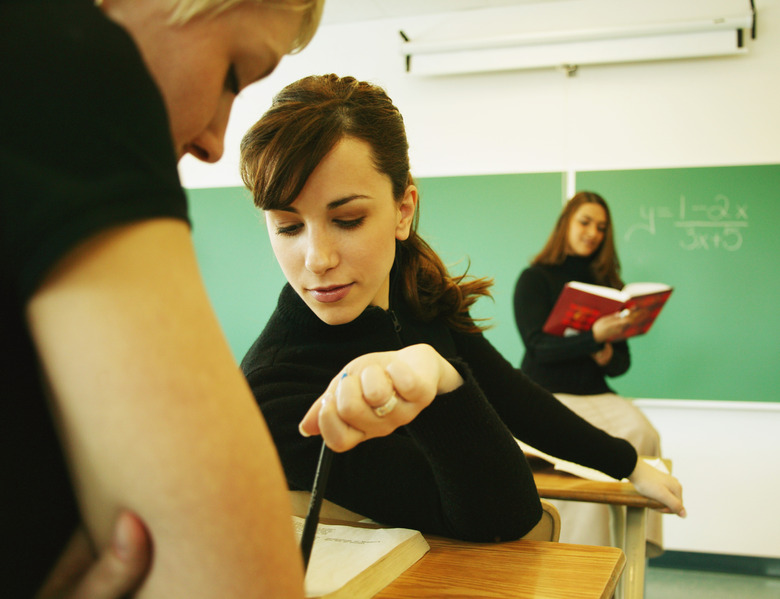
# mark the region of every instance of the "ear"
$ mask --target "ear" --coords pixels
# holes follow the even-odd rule
[[[396,228],[396,240],[403,241],[409,237],[418,201],[418,192],[416,186],[410,184],[405,190],[403,198],[397,203],[398,217]]]

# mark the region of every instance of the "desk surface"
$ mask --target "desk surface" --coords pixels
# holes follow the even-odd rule
[[[426,537],[432,550],[375,597],[385,599],[468,597],[578,599],[612,597],[625,563],[624,553],[617,548],[588,546],[522,540],[495,544],[468,543],[435,537]]]
[[[541,460],[528,460],[531,465],[536,486],[540,496],[547,499],[558,499],[582,501],[658,509],[665,507],[660,502],[646,497],[637,492],[633,485],[627,482],[611,482],[593,481],[577,477],[554,469],[553,466]]]

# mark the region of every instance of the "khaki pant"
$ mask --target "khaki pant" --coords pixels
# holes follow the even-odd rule
[[[660,436],[648,419],[631,401],[617,395],[609,393],[600,395],[582,396],[563,394],[554,394],[558,399],[570,409],[595,426],[616,437],[624,438],[632,444],[639,455],[657,457],[661,455]],[[557,500],[550,500],[557,508],[561,517],[561,527],[560,542],[591,545],[610,546],[610,524],[609,507],[604,504]],[[663,554],[662,514],[653,510],[648,510],[646,527],[647,545],[647,557],[654,557]]]

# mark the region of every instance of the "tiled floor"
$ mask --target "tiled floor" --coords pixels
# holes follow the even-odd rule
[[[661,567],[649,567],[646,571],[646,586],[645,599],[652,599],[780,599],[780,577],[757,576]]]

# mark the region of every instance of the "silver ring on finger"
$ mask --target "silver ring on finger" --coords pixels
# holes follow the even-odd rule
[[[384,404],[373,408],[373,411],[377,417],[383,417],[392,412],[398,403],[398,398],[394,391],[389,400]]]

